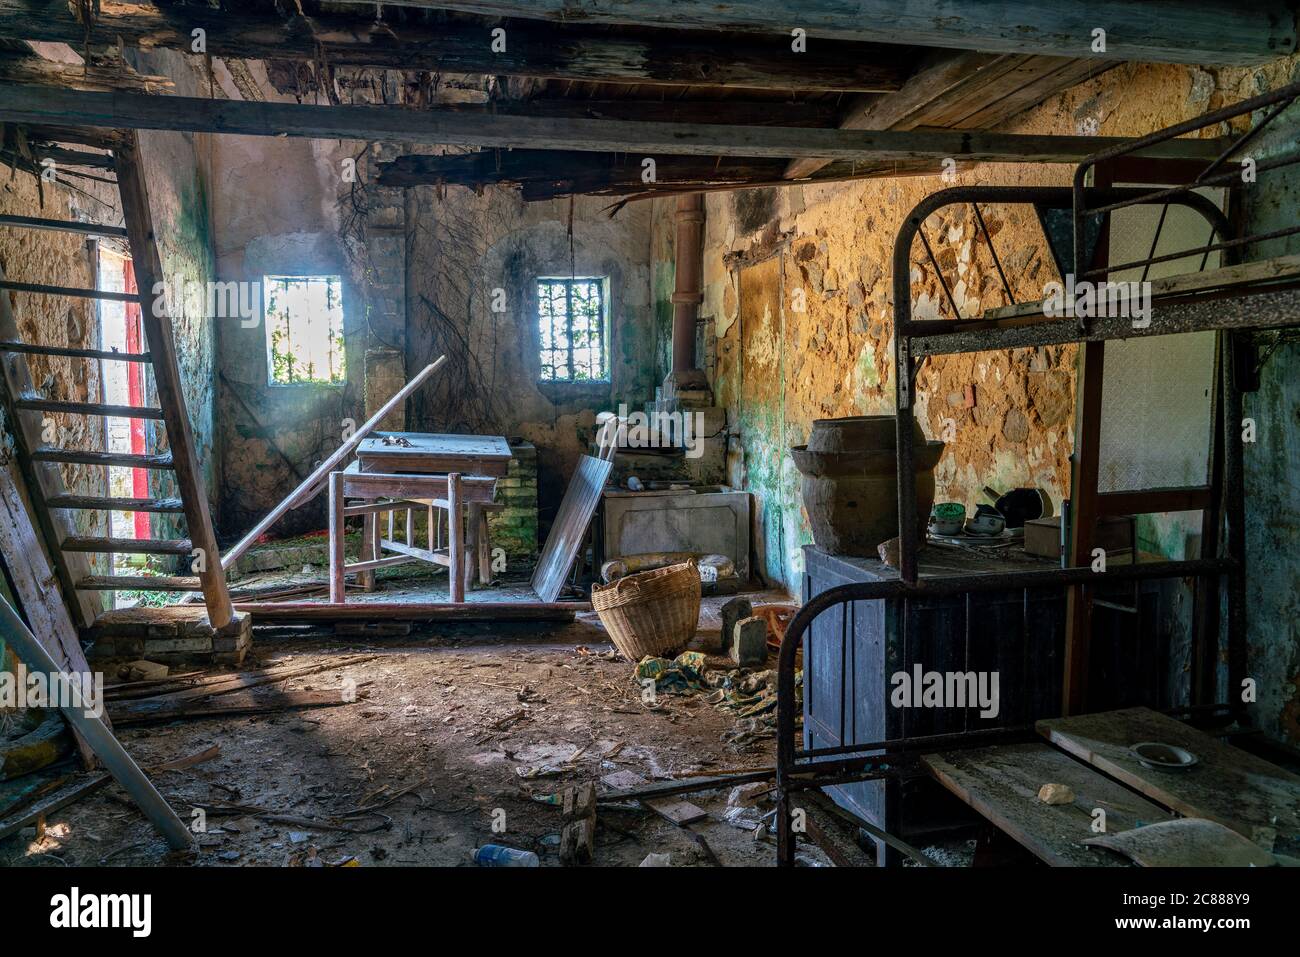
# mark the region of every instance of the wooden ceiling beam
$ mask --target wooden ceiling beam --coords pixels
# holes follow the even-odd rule
[[[378,185],[391,187],[458,186],[479,190],[488,186],[519,188],[525,201],[548,200],[573,195],[637,196],[783,185],[784,160],[768,158],[745,159],[696,156],[656,156],[655,182],[648,184],[642,179],[641,157],[624,153],[614,154],[535,150],[486,151],[444,155],[410,154],[380,165]],[[917,175],[938,170],[940,163],[930,160],[896,164],[856,164],[845,160],[828,164],[807,179],[811,182],[833,182],[890,175]]]
[[[842,129],[877,130],[908,130],[922,127],[966,129],[994,127],[1017,114],[1082,81],[1114,67],[1119,61],[1107,61],[963,52],[936,51],[927,57],[900,91],[888,94],[860,96],[851,101],[838,125]],[[827,162],[813,157],[793,160],[785,174],[788,180],[803,179],[813,174]]]
[[[978,131],[866,131],[532,117],[384,106],[286,104],[138,94],[126,92],[101,93],[7,84],[0,86],[0,121],[22,123],[310,138],[372,140],[443,145],[679,155],[778,157],[818,156],[864,163],[951,159],[974,162],[1075,162],[1097,151],[1126,142],[1121,138],[990,133]],[[1177,139],[1156,144],[1143,153],[1151,158],[1210,159],[1222,145],[1218,140]]]
[[[986,0],[867,0],[800,0],[749,0],[743,3],[721,3],[713,0],[523,0],[398,0],[402,5],[437,8],[490,16],[527,17],[554,21],[651,26],[789,35],[794,28],[806,30],[809,57],[815,57],[819,38],[1012,53],[1194,64],[1256,65],[1297,51],[1295,12],[1285,0],[1254,0],[1244,3],[1225,3],[1220,0],[1180,0],[1175,4],[1154,0],[1017,0],[1013,3],[990,3]],[[1096,29],[1104,30],[1105,50],[1097,49]]]
[[[191,53],[193,29],[204,29],[207,53],[224,58],[326,62],[335,67],[361,67],[677,86],[688,85],[810,92],[892,91],[900,87],[911,70],[909,51],[893,46],[837,41],[821,45],[815,57],[793,53],[788,38],[662,30],[623,35],[585,25],[562,25],[535,21],[505,22],[505,50],[494,51],[493,23],[450,22],[436,25],[377,21],[372,16],[332,13],[286,19],[253,12],[222,12],[204,7],[130,2],[104,4],[89,28],[78,21],[65,0],[0,0],[0,37],[61,42],[74,46],[164,48]]]

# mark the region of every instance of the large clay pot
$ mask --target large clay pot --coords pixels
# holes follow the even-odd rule
[[[898,535],[896,437],[896,419],[891,416],[863,416],[816,420],[807,446],[794,446],[790,452],[802,476],[802,495],[816,544],[831,554],[876,558],[878,544]],[[914,423],[914,463],[918,532],[922,536],[935,495],[933,470],[944,450],[943,442],[926,441],[919,425]]]

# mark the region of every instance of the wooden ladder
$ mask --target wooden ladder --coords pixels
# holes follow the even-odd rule
[[[135,131],[121,131],[105,142],[112,150],[125,227],[14,216],[0,216],[0,227],[61,231],[125,239],[132,257],[137,293],[124,293],[19,282],[0,276],[0,289],[139,304],[147,351],[138,354],[23,342],[5,295],[0,304],[0,366],[6,415],[15,425],[15,457],[28,487],[37,522],[52,554],[55,571],[78,628],[93,624],[97,606],[86,593],[109,590],[202,591],[211,627],[223,628],[234,616],[181,387],[171,319],[165,308],[155,309],[154,285],[163,278]],[[148,364],[153,370],[158,407],[152,408],[51,400],[36,393],[25,357],[32,354]],[[167,433],[168,451],[144,454],[64,449],[42,441],[43,413],[151,419],[162,423]],[[65,488],[60,467],[66,463],[139,468],[172,472],[180,497],[123,498],[76,495]],[[78,534],[70,513],[87,509],[131,511],[184,515],[188,539],[89,538]],[[91,575],[87,556],[95,553],[156,554],[191,557],[196,576]]]

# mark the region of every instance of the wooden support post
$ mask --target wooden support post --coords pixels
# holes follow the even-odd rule
[[[333,471],[329,476],[328,483],[330,570],[330,603],[341,603],[345,602],[344,562],[345,558],[345,531],[343,510],[345,502],[343,492],[342,473]]]
[[[154,289],[164,275],[156,240],[144,173],[140,162],[137,132],[127,130],[124,142],[115,152],[116,168],[125,224],[129,235],[143,324],[154,371],[155,385],[166,428],[177,484],[181,493],[189,539],[196,554],[195,570],[199,577],[211,627],[221,630],[232,620],[233,612],[209,508],[207,495],[185,402],[171,320],[164,310],[155,309]]]
[[[464,602],[465,593],[465,578],[464,569],[466,556],[463,541],[461,510],[461,473],[451,473],[447,476],[449,580],[450,600],[454,603]]]

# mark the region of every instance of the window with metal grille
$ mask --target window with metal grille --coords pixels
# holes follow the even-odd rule
[[[269,382],[274,385],[307,384],[342,385],[346,378],[343,333],[341,276],[263,276],[263,292],[269,373]]]
[[[608,280],[602,276],[575,278],[538,278],[537,283],[538,322],[540,337],[540,376],[543,381],[564,382],[608,381],[606,294]]]

